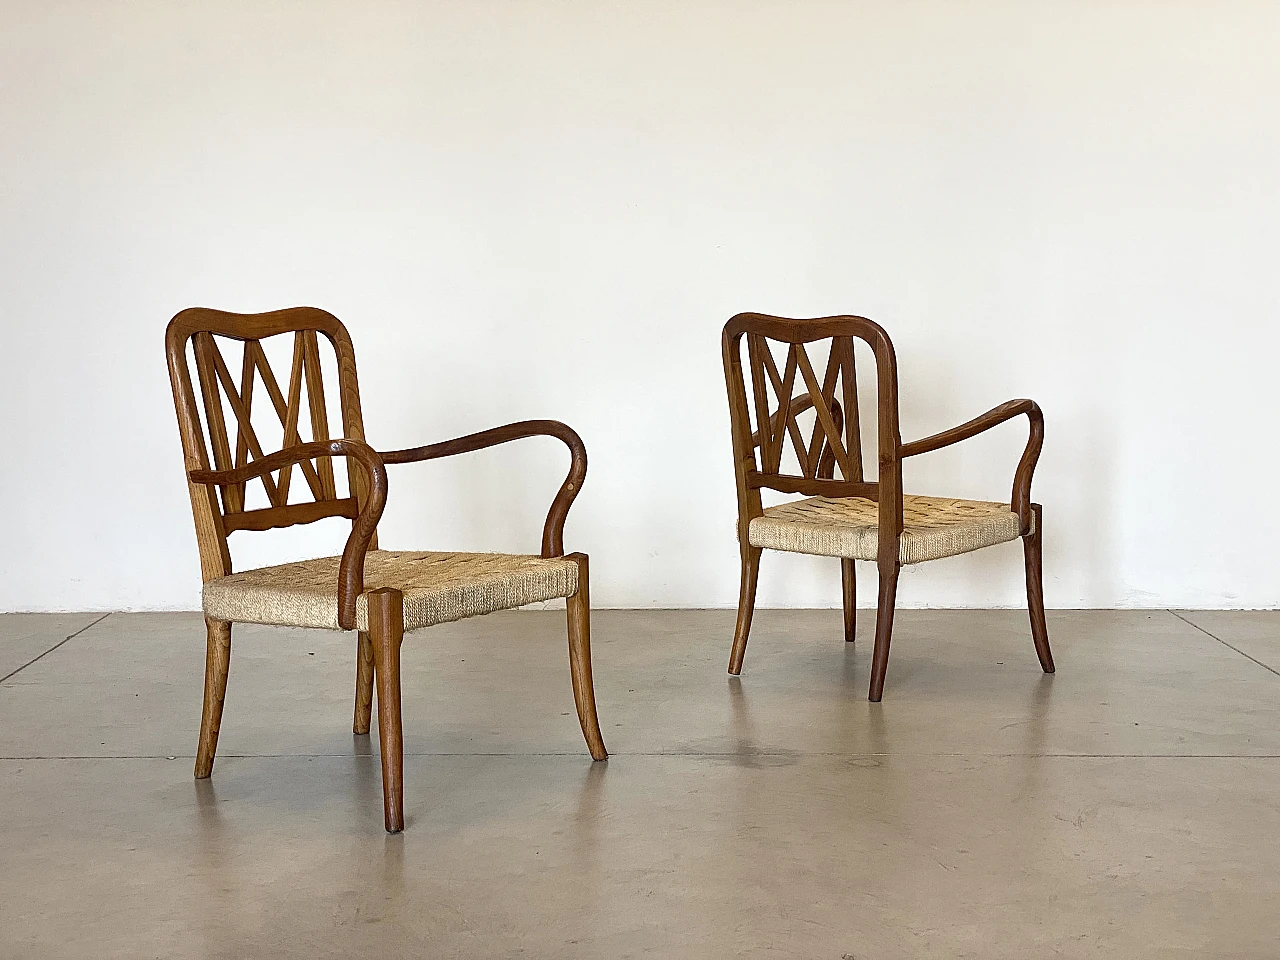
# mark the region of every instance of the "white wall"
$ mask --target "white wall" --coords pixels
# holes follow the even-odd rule
[[[162,351],[164,322],[193,303],[249,311],[309,302],[342,316],[356,339],[371,441],[382,448],[430,441],[533,415],[566,419],[587,439],[592,471],[567,528],[568,545],[592,553],[595,602],[615,606],[728,606],[736,603],[735,507],[717,334],[726,317],[744,308],[800,317],[850,311],[877,318],[894,336],[900,361],[904,439],[943,429],[1010,397],[1034,396],[1046,411],[1047,438],[1034,492],[1047,511],[1047,596],[1051,606],[1278,606],[1277,370],[1280,214],[1280,5],[1270,2],[746,2],[740,0],[361,2],[6,2],[0,10],[0,390],[5,468],[0,476],[0,609],[195,608],[199,574]],[[393,473],[385,545],[536,550],[542,512],[563,471],[563,453],[549,440]],[[1021,550],[1011,545],[909,570],[900,593],[904,605],[1022,605]],[[908,491],[1004,498],[1026,429],[1020,424],[907,465]],[[835,561],[766,556],[762,605],[836,605],[840,594]],[[293,534],[236,534],[240,565],[341,546],[340,524]]]

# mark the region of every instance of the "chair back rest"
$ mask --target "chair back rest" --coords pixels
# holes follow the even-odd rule
[[[882,540],[891,535],[896,557],[896,539],[901,530],[901,472],[896,360],[888,334],[871,320],[853,315],[799,320],[745,312],[732,318],[723,329],[722,348],[730,409],[739,501],[740,542],[746,544],[749,521],[762,513],[761,488],[813,496],[871,498],[892,509],[880,511]],[[869,344],[876,359],[878,463],[877,480],[869,482],[864,478],[854,348],[855,338]],[[750,388],[741,355],[741,340],[746,339]],[[814,417],[809,430],[801,425],[800,415],[812,410]],[[825,348],[826,366],[812,362]],[[786,349],[780,364],[773,343]]]
[[[258,314],[239,314],[204,308],[184,309],[171,320],[166,331],[166,351],[186,470],[230,470],[302,443],[331,439],[320,343],[321,333],[335,353],[343,439],[365,440],[353,349],[347,330],[333,315],[317,308],[299,307]],[[205,581],[231,573],[227,536],[235,530],[266,530],[338,516],[354,520],[368,490],[364,472],[352,461],[347,461],[345,491],[340,491],[332,456],[299,461],[297,483],[293,464],[249,482],[219,487],[188,481]],[[264,342],[278,336],[286,341],[292,333],[291,365],[286,383],[272,368]],[[254,411],[266,407],[266,417],[254,419]],[[251,506],[251,499],[261,500],[265,492],[265,506]],[[239,383],[231,375],[238,359]],[[234,436],[228,431],[228,420],[234,421]],[[233,351],[229,365],[224,346]],[[302,416],[305,391],[307,417]],[[190,374],[193,360],[197,378]]]

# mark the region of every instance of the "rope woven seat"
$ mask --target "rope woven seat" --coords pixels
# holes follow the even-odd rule
[[[569,559],[489,553],[403,552],[377,550],[368,552],[364,565],[366,591],[390,586],[403,592],[404,630],[411,630],[576,594],[578,587],[578,565]],[[212,580],[204,585],[203,606],[205,616],[228,621],[338,630],[338,570],[341,557],[334,556],[249,570]],[[368,631],[368,600],[363,594],[357,600],[356,629]]]
[[[878,545],[878,504],[873,500],[858,497],[844,498],[811,497],[765,509],[763,515],[752,520],[749,527],[750,546],[784,551],[861,560],[876,560]],[[899,548],[899,562],[909,564],[958,555],[1020,538],[1019,519],[1008,503],[903,495],[903,526]]]

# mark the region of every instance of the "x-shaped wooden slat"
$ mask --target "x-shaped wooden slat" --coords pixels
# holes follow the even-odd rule
[[[286,448],[301,442],[298,428],[301,396],[304,343],[296,334],[287,403],[284,397],[259,341],[246,342],[246,351],[252,351],[260,376],[284,429],[282,447]],[[311,460],[303,460],[300,465],[316,500],[324,499],[321,481]],[[287,501],[291,475],[290,465],[281,470],[278,486],[282,500]]]
[[[837,376],[840,372],[839,357],[833,341],[829,356],[820,398],[815,401],[815,406],[821,405],[830,410],[833,401]],[[818,466],[822,451],[822,445],[825,435],[821,419],[816,417],[809,446],[807,462],[804,466],[806,476],[816,476]]]
[[[814,404],[817,420],[815,427],[815,439],[819,423],[827,436],[827,441],[845,478],[851,477],[854,473],[849,456],[840,437],[840,431],[834,422],[830,407],[830,402],[823,390],[819,385],[803,345],[797,345],[799,365]],[[832,376],[830,387],[833,395],[834,387],[834,379]],[[828,376],[832,375],[830,362],[828,368]],[[812,465],[816,468],[816,459]]]
[[[810,478],[815,477],[826,444],[846,479],[860,475],[849,456],[832,412],[837,383],[841,378],[843,354],[833,342],[821,386],[803,344],[789,344],[783,371],[779,372],[765,337],[748,335],[748,347],[760,435],[762,471],[776,474],[780,469],[785,437],[789,435],[803,475]],[[803,378],[817,417],[807,444],[792,408],[792,393],[797,370]],[[779,405],[777,413],[769,417],[768,386],[772,388]]]
[[[220,352],[215,345],[212,356],[216,371],[228,401],[237,420],[237,447],[239,448],[242,440],[254,459],[261,459],[265,456],[252,426],[249,412],[236,389],[230,373]],[[262,479],[271,503],[276,506],[280,506],[284,503],[279,498],[278,489],[270,474],[263,474]]]
[[[778,472],[781,466],[781,460],[784,448],[785,433],[789,432],[798,458],[804,458],[804,446],[798,423],[791,411],[791,403],[797,365],[797,344],[790,344],[784,364],[784,372],[780,377],[771,352],[766,346],[764,353],[765,367],[779,401],[776,429],[772,433],[767,472]]]
[[[325,441],[329,439],[328,423],[317,334],[315,330],[302,330],[296,335],[304,341],[303,359],[314,441]],[[320,458],[317,462],[317,468],[325,499],[337,499],[332,458]]]
[[[257,370],[283,428],[282,449],[301,443],[299,431],[302,384],[306,381],[314,440],[329,439],[317,338],[314,331],[300,331],[296,334],[287,401],[283,394],[259,340],[245,340],[239,391],[211,333],[196,334],[194,349],[216,468],[221,470],[245,465],[251,460],[265,456],[251,421],[254,375]],[[299,463],[315,500],[337,499],[331,460],[322,457],[317,464],[307,459]],[[270,473],[261,478],[272,506],[284,506],[288,502],[292,465],[285,465],[274,480]],[[237,422],[236,449],[233,461],[218,388],[220,384]],[[224,487],[224,507],[229,514],[244,511],[245,484]]]

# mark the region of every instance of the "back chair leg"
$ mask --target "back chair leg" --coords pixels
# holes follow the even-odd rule
[[[743,546],[741,550],[741,572],[740,597],[734,638],[728,672],[736,676],[741,674],[753,614],[762,548]]]
[[[370,732],[374,682],[374,665],[373,648],[368,631],[359,631],[358,636],[357,664],[353,734],[364,735]]]
[[[229,622],[206,618],[207,640],[204,698],[200,733],[195,770],[195,779],[210,778],[214,762],[223,710],[228,676],[231,641],[231,626]]]
[[[896,562],[879,564],[879,588],[872,670],[869,693],[869,701],[880,702],[882,696],[889,656],[896,599],[896,588],[901,565]]]
[[[1044,673],[1055,673],[1055,667],[1049,642],[1044,606],[1042,576],[1042,508],[1040,504],[1032,504],[1034,523],[1033,530],[1023,537],[1029,615],[1035,648]]]
[[[845,642],[851,643],[855,642],[856,609],[856,585],[855,562],[850,559],[841,559],[842,575],[844,629]]]
[[[383,781],[385,829],[391,834],[404,829],[403,803],[403,741],[401,708],[400,655],[403,636],[403,596],[400,590],[385,588],[366,593],[368,603],[369,633],[374,661],[377,690],[379,735]]]
[[[577,553],[566,556],[578,564],[578,588],[576,593],[567,599],[567,627],[572,686],[576,709],[582,731],[593,760],[602,761],[608,757],[598,721],[594,694],[590,645],[589,559],[586,554]]]

